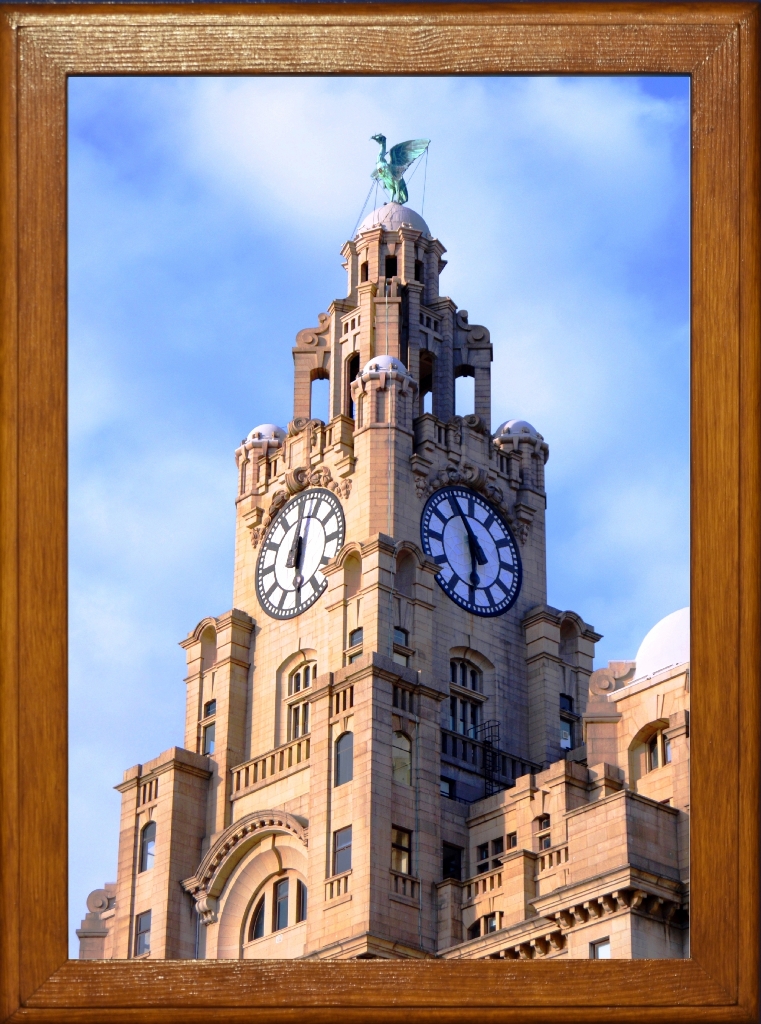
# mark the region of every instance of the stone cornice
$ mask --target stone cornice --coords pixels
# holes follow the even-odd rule
[[[179,758],[174,757],[147,771],[134,776],[113,787],[121,793],[125,793],[171,770],[176,770],[205,779],[212,777],[212,771],[204,768],[199,765],[195,765]],[[208,764],[210,759],[201,755],[192,755],[204,761]]]

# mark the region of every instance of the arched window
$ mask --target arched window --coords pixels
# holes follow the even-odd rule
[[[329,378],[326,371],[316,370],[310,384],[310,418],[320,420],[326,424],[329,420],[330,390]]]
[[[412,597],[415,579],[416,561],[413,555],[409,552],[403,551],[397,556],[395,578],[395,589],[400,593],[407,597]]]
[[[351,390],[351,385],[358,375],[360,368],[360,360],[359,353],[354,352],[348,359],[346,365],[346,386],[347,396],[346,405],[348,416],[353,419],[355,416],[355,408]]]
[[[450,681],[464,688],[478,692],[482,692],[482,675],[480,671],[476,666],[469,662],[461,659],[452,659],[450,662]]]
[[[578,630],[571,620],[566,619],[561,623],[560,634],[559,655],[562,660],[570,664],[574,664],[577,647]]]
[[[647,774],[671,763],[672,759],[672,753],[670,739],[666,734],[670,724],[666,718],[650,723],[639,731],[629,747],[629,783],[633,788]]]
[[[344,564],[344,581],[346,588],[346,598],[351,599],[360,591],[362,584],[362,564],[360,556],[354,552],[348,555]]]
[[[273,932],[288,927],[289,880],[286,877],[276,882],[274,887],[273,914]]]
[[[407,785],[411,785],[411,754],[412,744],[410,738],[402,732],[397,731],[393,733],[392,746],[392,776],[394,781]]]
[[[455,415],[462,416],[473,414],[475,407],[475,389],[474,370],[472,366],[462,365],[455,370]]]
[[[209,626],[203,632],[201,638],[202,671],[206,672],[216,662],[217,650],[217,640],[216,633],[213,627]]]
[[[335,786],[339,786],[345,783],[350,782],[353,778],[353,733],[347,732],[339,736],[335,744]]]
[[[256,906],[251,918],[248,935],[248,942],[264,937],[265,915],[265,898],[263,895]]]
[[[420,351],[419,376],[420,377],[419,384],[420,388],[419,393],[419,415],[432,411],[432,399],[434,375],[434,355],[426,350]]]
[[[150,821],[142,830],[140,840],[140,872],[149,870],[153,867],[154,861],[154,856],[156,832],[156,822]]]
[[[316,664],[311,663],[300,666],[290,674],[288,685],[288,695],[290,696],[299,692],[303,689],[308,689],[316,677]]]

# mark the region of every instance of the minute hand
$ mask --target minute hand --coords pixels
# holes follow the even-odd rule
[[[301,557],[302,539],[300,535],[304,509],[304,503],[302,503],[299,509],[299,513],[294,538],[286,562],[286,568],[296,568],[297,572],[296,577],[294,577],[294,586],[298,589],[299,584],[295,581],[299,578],[299,572]]]
[[[488,560],[483,551],[478,540],[469,523],[467,516],[463,514],[461,517],[465,526],[472,554],[479,565],[485,565]]]

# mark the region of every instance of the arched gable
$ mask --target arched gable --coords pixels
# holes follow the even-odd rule
[[[246,853],[268,835],[286,834],[297,837],[304,847],[308,847],[308,829],[295,816],[283,811],[265,810],[248,814],[225,830],[207,852],[194,876],[182,881],[183,888],[192,895],[199,907],[199,911],[204,919],[214,920],[216,913],[216,901],[232,871]]]

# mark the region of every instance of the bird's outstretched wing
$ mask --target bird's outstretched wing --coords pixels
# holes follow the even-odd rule
[[[390,170],[395,178],[400,177],[416,158],[423,154],[430,143],[430,139],[416,139],[397,144],[391,148],[388,154]]]

